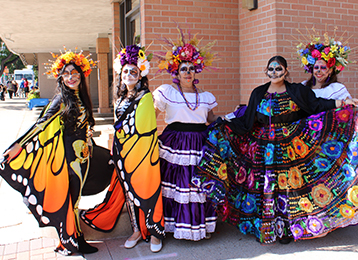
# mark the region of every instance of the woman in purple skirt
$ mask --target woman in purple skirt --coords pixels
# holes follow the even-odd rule
[[[173,77],[173,85],[165,84],[157,88],[153,93],[157,115],[161,112],[165,112],[165,121],[168,125],[159,137],[160,160],[165,226],[165,232],[174,233],[174,238],[198,241],[204,238],[210,238],[210,234],[215,231],[217,217],[214,209],[206,199],[205,194],[191,184],[191,180],[195,167],[200,160],[202,147],[207,137],[206,123],[215,121],[218,117],[213,114],[212,110],[217,104],[215,97],[211,93],[202,91],[195,86],[199,81],[195,78],[196,73],[200,73],[204,67],[210,66],[215,56],[209,52],[212,44],[201,48],[206,51],[202,53],[197,45],[198,42],[195,37],[191,39],[186,43],[182,31],[178,28],[181,34],[180,41],[174,45],[172,41],[165,40],[170,46],[172,50],[158,55],[162,60],[159,66],[160,71],[167,70]]]

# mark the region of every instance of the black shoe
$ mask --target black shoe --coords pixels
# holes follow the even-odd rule
[[[282,244],[288,244],[292,241],[294,240],[291,238],[287,238],[279,240],[279,243]]]
[[[83,235],[79,236],[78,239],[79,251],[84,254],[88,254],[97,252],[98,250],[98,248],[92,246],[86,242]]]

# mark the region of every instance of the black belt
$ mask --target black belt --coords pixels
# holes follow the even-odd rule
[[[185,132],[201,132],[206,130],[207,128],[206,124],[185,123],[176,122],[170,124],[166,127],[169,128],[171,130]]]

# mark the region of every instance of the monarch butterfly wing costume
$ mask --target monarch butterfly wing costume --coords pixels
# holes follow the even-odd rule
[[[4,161],[0,164],[0,175],[16,190],[22,194],[23,200],[39,223],[40,227],[53,226],[57,229],[60,240],[60,249],[65,254],[70,254],[78,251],[75,217],[69,190],[69,181],[67,161],[65,155],[65,150],[63,136],[63,128],[60,116],[62,109],[42,123],[35,125],[23,136],[16,141],[21,144],[21,149],[17,156],[13,158],[10,162]]]
[[[164,226],[163,209],[159,163],[159,154],[157,130],[155,113],[152,96],[150,92],[146,91],[138,98],[134,100],[115,124],[116,131],[114,138],[113,157],[118,175],[112,177],[111,185],[104,202],[93,209],[86,212],[82,212],[81,216],[87,224],[96,229],[104,231],[112,231],[117,221],[125,200],[125,194],[139,209],[139,221],[143,238],[144,237],[152,234],[159,238],[164,239]],[[148,231],[143,228],[145,226]]]

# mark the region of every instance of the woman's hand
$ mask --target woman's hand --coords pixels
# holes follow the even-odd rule
[[[345,105],[353,105],[357,107],[358,105],[358,99],[352,98],[354,99],[348,99],[344,101]]]
[[[356,107],[358,106],[358,99],[353,98],[353,99],[340,100],[336,100],[336,105],[337,109],[338,107],[342,107],[346,105],[352,105]]]
[[[17,143],[16,143],[2,155],[5,157],[5,156],[9,156],[8,159],[8,161],[12,160],[19,152],[21,148],[21,146]]]

